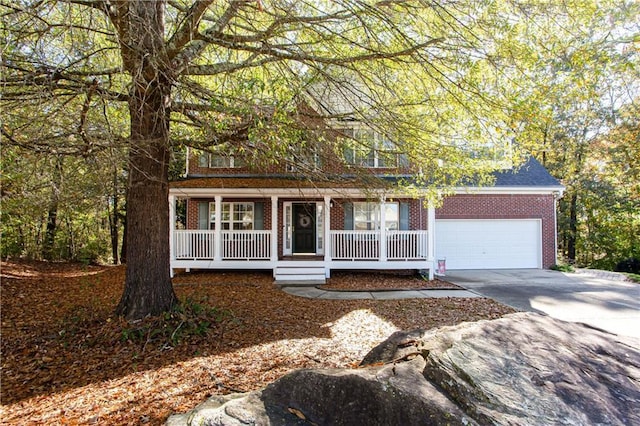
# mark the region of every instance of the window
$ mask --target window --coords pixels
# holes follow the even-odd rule
[[[345,151],[345,159],[347,163],[359,166],[373,168],[394,168],[398,166],[398,154],[393,143],[380,134],[369,128],[363,127],[351,128],[339,130],[348,139]]]
[[[199,167],[216,168],[231,168],[244,167],[245,163],[239,158],[235,156],[226,154],[218,153],[201,153],[199,160]]]
[[[380,229],[380,203],[356,202],[353,205],[354,229],[357,230],[376,230]],[[385,230],[399,230],[399,203],[384,203],[385,213]]]
[[[321,161],[317,146],[303,146],[302,148],[296,147],[290,147],[286,169],[289,172],[300,172],[302,173],[320,169]]]
[[[250,230],[254,229],[254,203],[237,203],[223,202],[222,207],[221,218],[222,230]],[[209,229],[215,229],[215,202],[209,202]]]
[[[209,159],[208,163],[209,168],[226,168],[233,167],[232,165],[233,161],[233,157],[224,156],[219,154],[209,154]]]

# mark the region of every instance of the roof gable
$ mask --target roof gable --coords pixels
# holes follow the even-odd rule
[[[494,186],[498,187],[511,186],[545,187],[554,186],[561,187],[560,182],[550,174],[542,164],[532,156],[528,156],[530,157],[520,166],[514,169],[507,170],[494,173],[495,179]]]

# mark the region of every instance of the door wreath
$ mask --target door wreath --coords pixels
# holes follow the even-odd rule
[[[304,228],[308,228],[309,227],[311,223],[311,219],[310,216],[306,215],[301,215],[299,218],[299,225]]]

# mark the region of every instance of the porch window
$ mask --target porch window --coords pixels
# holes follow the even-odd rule
[[[353,222],[355,230],[376,230],[380,229],[380,203],[360,202],[353,202]],[[384,203],[385,213],[385,230],[399,230],[399,203]]]
[[[250,230],[254,229],[254,203],[239,203],[223,202],[222,205],[221,220],[222,230]],[[215,202],[209,202],[209,229],[215,229]]]

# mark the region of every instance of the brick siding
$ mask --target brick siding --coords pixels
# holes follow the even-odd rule
[[[447,197],[444,201],[442,206],[436,209],[436,219],[541,219],[542,227],[542,256],[543,268],[548,268],[556,262],[555,246],[556,242],[556,227],[554,214],[555,204],[553,195],[514,195],[462,194]],[[409,221],[411,230],[427,229],[427,208],[420,200],[410,199],[393,199],[394,202],[409,202]],[[344,230],[344,204],[367,200],[363,199],[332,199],[333,206],[330,211],[331,230]],[[213,202],[214,198],[187,199],[187,229],[198,229],[198,202]],[[271,199],[224,198],[222,202],[264,202],[264,230],[271,230]],[[291,198],[278,198],[278,252],[280,256],[283,250],[283,203],[288,201],[299,202],[303,200]],[[309,199],[304,202],[322,202],[322,199]]]

